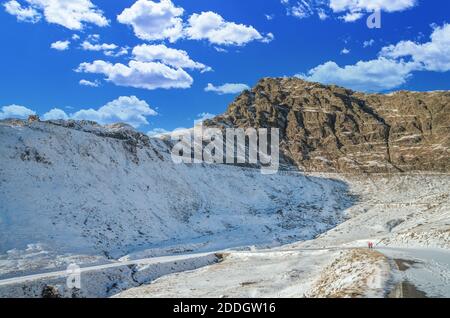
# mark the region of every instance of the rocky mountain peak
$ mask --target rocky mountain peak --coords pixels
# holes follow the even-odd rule
[[[389,94],[367,94],[336,86],[309,82],[296,78],[264,78],[257,83],[254,88],[239,95],[224,114],[206,122],[207,126],[229,127],[280,128],[281,148],[286,161],[292,162],[302,170],[311,171],[342,172],[380,172],[431,171],[448,172],[450,168],[450,91],[418,92],[401,91]]]

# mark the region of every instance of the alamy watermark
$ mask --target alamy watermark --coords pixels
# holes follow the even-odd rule
[[[78,265],[74,264],[70,264],[67,268],[66,273],[67,274],[66,285],[69,290],[76,289],[80,290],[81,288],[81,269]]]
[[[261,174],[274,174],[278,172],[280,155],[279,144],[279,128],[273,128],[270,129],[264,128],[257,129],[251,128],[244,129],[240,128],[229,128],[225,129],[211,128],[206,128],[200,123],[190,130],[176,131],[171,133],[171,139],[176,142],[172,149],[171,155],[174,163],[179,164],[183,163],[232,164],[243,164],[256,165],[260,166]]]
[[[382,25],[381,10],[382,9],[376,9],[367,19],[366,23],[368,28],[371,29],[380,29]]]

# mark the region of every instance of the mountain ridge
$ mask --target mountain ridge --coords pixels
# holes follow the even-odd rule
[[[423,171],[450,172],[450,162],[448,158],[450,151],[450,91],[420,92],[400,91],[388,94],[366,94],[334,85],[327,85],[309,82],[296,78],[263,78],[251,89],[243,92],[229,106],[224,114],[203,122],[208,127],[269,128],[280,128],[281,148],[285,160],[292,163],[301,170],[321,172],[364,172],[373,173]]]

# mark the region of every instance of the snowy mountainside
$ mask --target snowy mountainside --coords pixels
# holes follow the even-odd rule
[[[192,271],[176,273],[163,277],[151,283],[119,293],[116,297],[222,297],[226,298],[245,297],[395,297],[417,297],[414,291],[424,294],[428,297],[450,297],[450,176],[445,174],[422,173],[365,175],[321,174],[313,173],[317,177],[342,179],[349,185],[349,192],[359,199],[345,211],[348,219],[312,240],[304,241],[264,250],[230,252],[223,262]],[[395,264],[407,261],[410,266],[402,268]],[[375,250],[367,250],[368,242],[375,243]]]
[[[329,178],[309,177],[293,172],[281,172],[277,175],[265,176],[256,169],[228,166],[194,164],[190,165],[176,165],[171,161],[169,145],[164,141],[149,138],[125,125],[100,126],[90,122],[63,121],[30,123],[16,120],[5,120],[0,122],[0,276],[13,272],[23,272],[62,266],[75,259],[79,262],[92,262],[121,257],[134,253],[153,256],[192,251],[205,251],[252,245],[271,246],[312,238],[328,230],[345,219],[345,210],[354,203],[345,182]]]

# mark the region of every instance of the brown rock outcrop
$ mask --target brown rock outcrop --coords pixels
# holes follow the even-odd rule
[[[267,78],[262,80],[250,91],[244,91],[229,107],[225,114],[205,122],[206,126],[229,127],[280,128],[281,147],[285,160],[293,163],[303,171],[349,172],[382,172],[425,171],[450,172],[450,92],[412,92],[402,91],[390,94],[364,94],[340,87],[307,82],[296,78]]]

